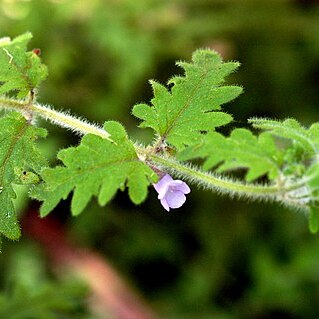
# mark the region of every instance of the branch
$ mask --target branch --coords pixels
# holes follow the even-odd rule
[[[150,164],[159,167],[168,172],[174,174],[178,177],[190,182],[194,182],[204,188],[212,190],[222,194],[233,196],[243,197],[251,199],[259,199],[280,202],[292,206],[298,206],[297,195],[305,186],[306,180],[300,180],[293,183],[286,184],[279,181],[275,184],[267,185],[245,183],[237,180],[212,173],[205,172],[191,165],[178,162],[178,161],[151,153],[146,149],[140,148],[136,148],[141,157],[145,157]]]
[[[110,140],[110,134],[101,127],[96,124],[92,124],[87,120],[83,118],[78,118],[72,115],[62,112],[57,111],[49,106],[42,105],[38,103],[33,103],[32,100],[28,102],[23,101],[19,101],[2,97],[0,100],[0,108],[19,111],[23,113],[28,120],[32,120],[34,114],[55,124],[64,128],[70,129],[71,131],[80,135],[84,135],[89,133],[97,135]]]

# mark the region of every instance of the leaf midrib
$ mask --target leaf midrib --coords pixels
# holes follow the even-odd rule
[[[205,71],[200,77],[200,79],[190,94],[188,100],[187,98],[186,102],[177,114],[171,123],[163,134],[161,140],[164,141],[168,136],[170,132],[174,126],[176,122],[182,115],[188,107],[194,97],[195,93],[199,87],[206,77],[209,71],[209,70],[206,66]]]

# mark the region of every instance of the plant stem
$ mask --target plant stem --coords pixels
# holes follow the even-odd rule
[[[174,174],[183,179],[191,182],[195,182],[198,185],[208,189],[232,196],[244,197],[248,199],[260,199],[280,202],[289,206],[299,208],[304,206],[304,204],[300,204],[297,197],[298,192],[304,188],[307,182],[306,179],[296,181],[288,184],[279,182],[275,184],[266,185],[256,184],[250,184],[223,176],[205,172],[187,164],[184,164],[169,158],[157,155],[145,149],[137,148],[137,152],[148,159],[152,164],[163,169],[168,172]],[[290,197],[290,193],[291,195],[293,200]]]
[[[209,188],[223,193],[232,194],[242,195],[255,198],[266,197],[275,200],[278,195],[280,195],[281,191],[277,185],[261,185],[247,184],[228,178],[222,176],[218,176],[207,172],[204,172],[188,165],[183,164],[161,156],[152,154],[148,154],[148,159],[153,163],[161,166],[167,170],[186,179],[197,183],[205,188]]]
[[[110,134],[101,127],[97,126],[99,125],[89,123],[86,119],[81,118],[77,118],[69,114],[57,111],[50,107],[42,105],[38,103],[28,103],[23,101],[19,101],[5,98],[0,98],[0,108],[15,110],[19,111],[30,116],[30,114],[34,114],[59,126],[72,130],[72,131],[81,135],[84,135],[89,133],[97,135],[110,140]]]
[[[197,183],[205,188],[209,188],[218,192],[232,195],[243,196],[249,198],[260,198],[285,202],[284,195],[305,185],[305,181],[301,181],[288,185],[275,184],[271,185],[250,184],[222,176],[202,171],[187,164],[183,164],[179,162],[157,154],[149,149],[135,145],[135,148],[140,158],[144,161],[149,162],[156,167],[164,168],[168,172],[172,173],[186,180]],[[13,99],[0,98],[0,108],[15,110],[19,111],[31,118],[33,114],[50,121],[55,124],[70,129],[74,132],[84,135],[89,133],[97,135],[110,140],[110,134],[102,128],[83,119],[77,118],[69,114],[57,111],[47,106],[36,103],[31,99],[29,102],[13,100]]]

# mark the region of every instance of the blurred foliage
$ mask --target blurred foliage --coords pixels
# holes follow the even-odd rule
[[[4,289],[0,295],[0,318],[21,319],[29,318],[36,319],[92,319],[85,309],[86,305],[83,301],[87,295],[88,291],[84,284],[71,279],[61,282],[55,281],[49,278],[46,272],[46,266],[42,254],[34,245],[24,242],[15,246],[11,253],[6,255]]]
[[[236,60],[242,63],[240,70],[229,81],[243,86],[246,92],[226,109],[237,121],[238,126],[246,126],[246,118],[253,116],[284,118],[295,117],[304,125],[316,122],[319,113],[317,109],[319,76],[319,6],[316,1],[296,0],[196,0],[111,0],[107,1],[55,0],[1,0],[0,5],[0,36],[15,36],[30,30],[33,34],[32,46],[42,49],[42,57],[49,69],[49,78],[42,86],[39,99],[43,102],[66,108],[97,122],[112,119],[123,122],[132,136],[141,140],[149,140],[147,133],[134,128],[138,121],[128,114],[135,103],[148,102],[152,93],[147,81],[150,77],[165,83],[172,74],[181,72],[174,64],[175,59],[190,59],[191,52],[200,47],[216,48],[226,60]],[[243,202],[221,198],[208,192],[194,190],[183,209],[166,214],[153,194],[143,205],[136,207],[129,203],[126,194],[119,194],[111,205],[101,209],[92,203],[78,219],[67,218],[70,202],[59,205],[56,215],[64,220],[78,243],[98,250],[109,258],[140,290],[158,313],[165,318],[182,318],[263,319],[318,318],[319,275],[319,239],[307,233],[306,218],[275,205]],[[62,145],[77,144],[76,138],[56,128],[49,127],[52,154]],[[4,246],[4,253],[0,256],[1,280],[3,284],[10,275],[11,267],[6,265],[7,255],[16,253],[18,243]],[[16,302],[14,297],[5,297],[7,306]],[[57,291],[67,291],[58,283],[52,283]],[[45,257],[31,255],[30,259],[41,260]],[[21,250],[28,251],[21,240]],[[42,276],[51,277],[46,270]]]

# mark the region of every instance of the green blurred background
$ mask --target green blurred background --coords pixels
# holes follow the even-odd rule
[[[147,101],[153,96],[147,80],[153,78],[165,83],[171,76],[180,72],[173,62],[180,59],[189,60],[194,49],[205,47],[216,49],[227,60],[236,60],[242,63],[239,72],[229,77],[228,82],[243,85],[245,93],[224,108],[236,118],[235,126],[246,126],[246,119],[251,116],[283,118],[294,117],[306,126],[318,120],[319,78],[319,1],[275,0],[236,1],[198,0],[46,0],[0,0],[0,35],[13,37],[30,30],[33,34],[32,47],[41,48],[43,61],[49,67],[49,78],[40,88],[39,101],[63,108],[99,123],[109,119],[115,119],[125,124],[131,137],[147,143],[152,139],[150,131],[136,128],[138,121],[130,115],[131,107],[136,103]],[[152,188],[146,203],[137,207],[130,203],[125,193],[118,194],[111,205],[101,208],[93,201],[82,215],[76,218],[69,217],[69,201],[61,204],[54,213],[65,225],[77,245],[87,247],[104,255],[162,318],[209,319],[319,318],[319,238],[308,233],[306,218],[301,214],[276,205],[245,202],[220,196],[194,188],[183,208],[167,213],[161,207]],[[37,243],[23,236],[19,243],[5,243],[0,258],[0,285],[2,289],[0,308],[12,303],[11,312],[4,312],[3,319],[24,319],[51,318],[47,312],[54,306],[47,305],[39,312],[16,315],[14,309],[17,302],[22,308],[42,302],[43,297],[36,298],[40,285],[52,294],[45,298],[61,303],[69,298],[74,298],[54,318],[92,318],[84,303],[86,292],[81,285],[60,281],[50,270],[49,262]],[[77,137],[58,128],[42,123],[51,133],[42,148],[53,158],[59,148],[79,143]],[[22,305],[17,296],[21,290],[30,297],[29,303]],[[18,204],[21,211],[27,211],[30,204],[22,200]]]

